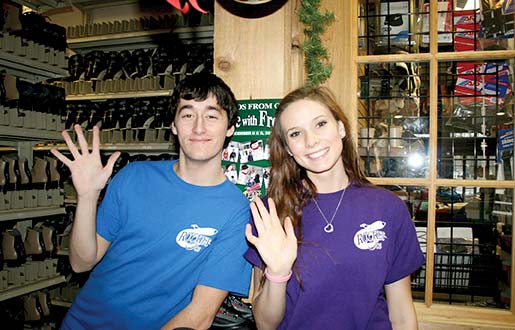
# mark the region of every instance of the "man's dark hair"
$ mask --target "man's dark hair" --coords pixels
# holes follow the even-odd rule
[[[171,97],[171,104],[172,120],[174,119],[180,99],[202,101],[206,100],[210,93],[216,98],[218,104],[226,111],[228,119],[228,128],[229,128],[235,125],[238,119],[238,105],[235,97],[229,86],[220,78],[211,73],[203,72],[187,76],[177,84]]]

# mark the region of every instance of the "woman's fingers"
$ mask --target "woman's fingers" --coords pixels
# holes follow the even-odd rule
[[[250,204],[250,207],[252,215],[256,229],[258,234],[262,232],[263,232],[264,228],[262,219],[255,203],[256,202],[254,202]]]
[[[256,198],[254,202],[256,207],[259,212],[260,217],[261,221],[262,219],[263,227],[268,228],[272,225],[269,212],[260,198]]]
[[[296,242],[296,237],[293,225],[291,219],[288,217],[287,216],[284,222],[284,229],[288,240],[294,239]]]
[[[257,237],[253,235],[252,230],[252,226],[249,224],[246,225],[245,234],[247,239],[252,245],[256,246],[257,241]]]
[[[279,218],[277,214],[275,203],[271,198],[268,198],[269,208],[269,212],[271,220],[276,220],[272,223],[275,225],[281,225]]]

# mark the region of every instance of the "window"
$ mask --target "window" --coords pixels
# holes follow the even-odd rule
[[[438,1],[408,0],[360,0],[358,8],[357,63],[358,89],[357,93],[358,149],[367,174],[375,183],[382,185],[398,194],[408,205],[427,261],[425,266],[412,276],[412,287],[415,300],[422,301],[428,306],[435,304],[463,305],[513,311],[513,288],[511,282],[514,277],[512,268],[513,190],[515,186],[513,171],[513,96],[515,44],[514,39],[514,2],[505,0],[452,0]]]

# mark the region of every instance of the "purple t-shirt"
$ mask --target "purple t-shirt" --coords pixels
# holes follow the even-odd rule
[[[351,329],[372,329],[376,330],[391,329],[384,292],[384,285],[395,282],[414,272],[425,263],[425,259],[418,242],[414,225],[406,206],[402,200],[389,191],[380,188],[361,186],[354,183],[348,187],[333,223],[334,232],[328,234],[324,230],[326,223],[311,200],[303,210],[303,243],[300,248],[296,262],[297,269],[302,283],[302,290],[294,275],[287,285],[285,316],[278,329],[307,329],[311,330],[332,329],[344,330]],[[340,192],[318,195],[317,200],[320,208],[330,220],[341,196]],[[252,246],[244,256],[254,265],[262,267],[262,262],[256,250]]]

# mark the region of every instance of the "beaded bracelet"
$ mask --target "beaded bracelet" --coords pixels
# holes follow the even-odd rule
[[[268,273],[268,269],[266,267],[264,273],[265,276],[270,282],[275,283],[284,283],[288,281],[291,277],[292,276],[292,272],[291,269],[287,276],[281,277],[277,277],[272,275]]]

